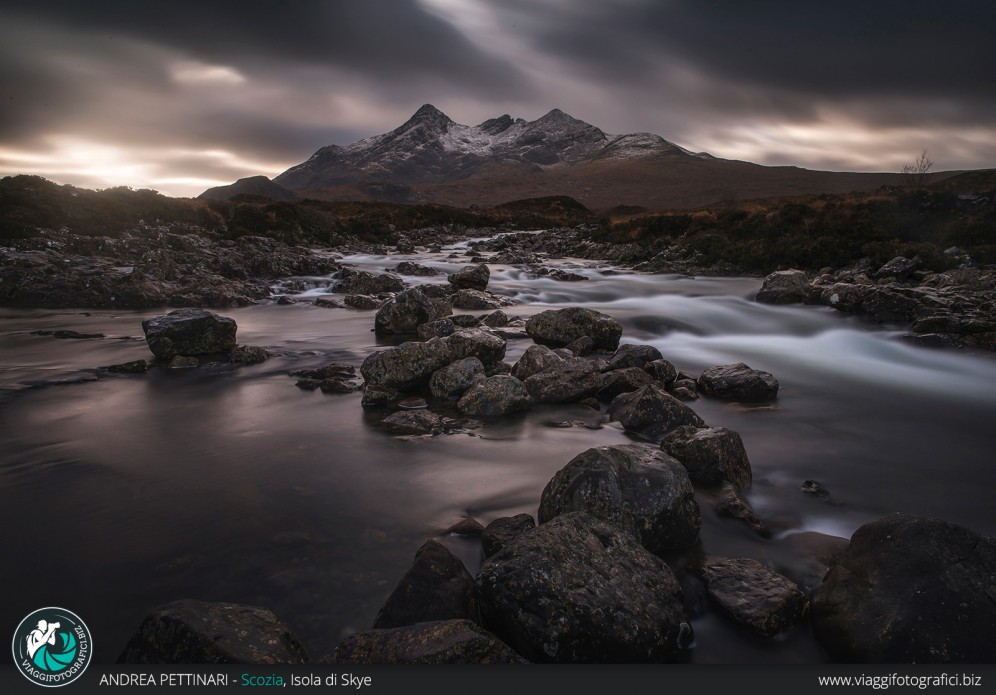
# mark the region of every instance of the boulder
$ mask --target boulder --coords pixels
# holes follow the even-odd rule
[[[722,427],[708,427],[700,428],[689,426],[682,426],[669,433],[661,442],[661,449],[675,458],[686,468],[693,483],[706,486],[720,485],[725,479],[740,489],[750,486],[752,479],[752,472],[750,463],[740,435],[736,432]]]
[[[553,347],[565,346],[584,336],[590,337],[596,349],[616,350],[622,333],[622,326],[617,320],[605,314],[587,308],[573,307],[564,309],[543,311],[529,318],[525,326],[526,331],[535,342]]]
[[[185,599],[160,606],[147,616],[118,659],[118,663],[134,664],[308,664],[309,659],[301,643],[286,624],[266,608],[226,603],[214,603]]]
[[[662,360],[663,356],[658,349],[650,345],[634,344],[624,344],[619,346],[609,360],[608,369],[613,370],[631,368],[637,368],[644,369],[646,365],[658,360]]]
[[[246,365],[250,365],[262,363],[268,359],[269,353],[263,348],[259,346],[245,345],[240,345],[235,348],[229,353],[228,358],[233,364]]]
[[[415,276],[434,276],[438,274],[438,271],[431,267],[409,261],[403,261],[398,263],[395,269],[397,273],[404,275]]]
[[[770,569],[757,560],[748,558],[707,558],[702,567],[702,572],[708,597],[715,606],[741,628],[765,638],[769,638],[787,630],[797,623],[805,614],[808,608],[808,601],[805,595],[794,582]]]
[[[511,543],[514,539],[523,533],[536,527],[534,519],[528,514],[519,514],[511,517],[502,517],[494,520],[486,527],[481,535],[482,546],[485,558],[495,554]]]
[[[401,292],[405,286],[404,282],[397,276],[385,274],[375,274],[364,271],[357,271],[350,269],[343,269],[337,276],[339,281],[333,289],[334,293],[350,294],[374,295],[391,292]]]
[[[496,375],[478,382],[468,389],[458,401],[457,406],[461,413],[472,416],[487,417],[498,417],[525,410],[531,407],[531,398],[523,382],[509,375]]]
[[[767,402],[775,399],[779,388],[777,380],[769,373],[752,369],[743,362],[734,364],[714,367],[705,369],[697,381],[698,388],[706,395],[739,402]]]
[[[464,619],[426,622],[392,629],[373,630],[352,635],[342,641],[328,661],[339,664],[493,664],[528,663],[522,657],[494,635],[469,620]]]
[[[550,348],[543,345],[530,345],[512,368],[511,374],[520,380],[524,380],[534,374],[555,366],[562,362],[563,358],[555,353]]]
[[[379,334],[400,334],[415,333],[420,325],[434,321],[440,318],[431,299],[424,294],[421,289],[416,287],[401,292],[378,309],[374,321],[375,332]]]
[[[690,547],[697,538],[701,520],[693,489],[685,469],[671,457],[648,445],[634,444],[589,449],[576,456],[549,481],[542,494],[537,518],[541,524],[565,513],[584,511],[633,535],[648,550],[660,556]]]
[[[625,429],[653,438],[663,435],[680,426],[685,425],[704,427],[705,423],[693,410],[655,384],[650,384],[632,392],[622,394],[613,399],[608,408],[609,419],[619,421]]]
[[[394,413],[383,420],[381,425],[389,432],[400,435],[419,435],[437,433],[441,431],[443,423],[439,417],[426,409],[414,409],[412,410],[402,410]]]
[[[469,357],[476,357],[485,365],[500,361],[504,358],[506,349],[506,340],[487,329],[479,328],[465,328],[456,331],[444,339],[448,347],[453,360],[463,359]]]
[[[714,505],[714,509],[720,517],[724,517],[737,519],[748,525],[755,533],[764,538],[770,538],[772,533],[769,527],[756,513],[747,500],[743,498],[738,489],[732,483],[724,481],[718,491]]]
[[[602,387],[603,379],[597,364],[584,358],[570,357],[555,363],[551,366],[526,378],[523,382],[534,402],[543,403],[565,403],[576,402],[593,395]]]
[[[361,366],[361,374],[368,385],[375,387],[387,387],[392,389],[403,390],[427,383],[432,373],[453,361],[448,344],[442,338],[434,338],[424,342],[407,342],[395,347],[375,352],[367,357]]]
[[[504,312],[499,309],[492,312],[481,319],[481,324],[494,328],[505,327],[509,322],[509,317]]]
[[[385,302],[385,300],[374,296],[355,294],[347,294],[343,299],[343,303],[349,307],[360,310],[372,310],[380,308]]]
[[[418,549],[411,567],[402,578],[378,613],[372,627],[376,629],[397,627],[430,621],[473,618],[473,579],[462,562],[443,545],[430,539]]]
[[[433,373],[429,382],[431,392],[436,398],[451,400],[457,400],[474,384],[485,379],[485,369],[481,360],[476,357],[468,357],[449,364]]]
[[[449,275],[448,282],[458,289],[466,289],[482,291],[486,289],[490,278],[490,271],[487,265],[480,263],[473,263]]]
[[[632,392],[655,381],[644,369],[637,367],[628,367],[607,372],[604,376],[602,386],[595,394],[596,398],[603,401],[610,401],[620,394]]]
[[[674,384],[677,379],[677,369],[672,363],[664,359],[655,360],[644,365],[644,370],[655,380],[662,382],[666,388]]]
[[[218,353],[226,353],[236,348],[236,337],[237,325],[233,319],[200,309],[177,309],[166,314],[143,320],[142,325],[148,346],[157,359],[167,361],[178,355],[189,356]]]
[[[450,335],[455,332],[456,326],[450,318],[442,318],[418,326],[416,332],[419,340],[426,341],[434,337],[445,337]]]
[[[812,620],[815,637],[834,659],[847,662],[878,663],[992,663],[996,648],[996,540],[943,520],[895,514],[860,527],[853,535],[850,544],[812,596]]]
[[[497,309],[508,304],[507,302],[496,296],[484,291],[471,289],[461,289],[453,295],[451,302],[453,307],[468,310],[484,310]]]
[[[475,582],[475,594],[482,624],[530,661],[566,663],[626,663],[671,661],[677,659],[690,640],[691,629],[686,621],[681,589],[668,565],[644,549],[629,535],[584,513],[576,512],[560,516],[516,537],[508,546],[484,562]]]
[[[803,270],[794,269],[781,271],[777,271],[766,276],[761,287],[756,296],[757,302],[772,304],[787,304],[804,302],[812,289],[807,275]]]
[[[909,259],[902,256],[897,256],[880,267],[875,274],[876,279],[893,278],[899,280],[909,278],[920,265],[919,258]]]

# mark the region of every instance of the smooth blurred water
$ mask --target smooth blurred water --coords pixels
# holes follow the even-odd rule
[[[536,407],[528,414],[490,423],[476,433],[413,438],[386,435],[360,406],[360,396],[300,391],[287,371],[341,360],[357,365],[377,347],[372,312],[269,303],[223,312],[238,321],[240,343],[264,346],[275,355],[261,366],[153,371],[141,376],[108,376],[86,383],[23,390],[26,385],[150,355],[142,338],[141,319],[161,312],[0,311],[0,546],[7,599],[0,606],[2,624],[12,624],[40,605],[62,605],[83,615],[94,634],[98,661],[112,662],[145,614],[156,605],[183,597],[266,605],[288,621],[317,659],[332,649],[342,635],[367,627],[422,543],[468,514],[485,524],[499,516],[536,511],[541,490],[554,472],[588,447],[632,441],[600,412],[576,405]],[[810,586],[820,579],[789,544],[792,535],[809,530],[847,537],[861,524],[896,510],[939,517],[994,535],[996,515],[992,504],[996,361],[990,356],[924,349],[901,342],[898,330],[861,323],[821,307],[771,307],[752,302],[759,280],[630,274],[586,261],[568,259],[557,263],[590,279],[564,283],[508,266],[492,266],[491,290],[521,301],[505,313],[525,316],[546,308],[581,305],[607,312],[624,323],[624,342],[652,343],[683,371],[696,376],[704,367],[741,361],[774,374],[781,383],[778,401],[771,406],[749,407],[705,399],[691,404],[707,422],[741,432],[755,472],[749,500],[778,533],[766,541],[712,512],[703,494],[702,553],[758,557]],[[748,638],[710,611],[696,618],[695,662],[813,662],[825,658],[803,626],[774,643]],[[446,251],[430,257],[356,256],[346,261],[377,272],[410,258],[449,272],[464,264]],[[475,542],[448,536],[440,538],[475,571],[480,552]],[[32,334],[42,328],[106,333],[100,340],[61,340]],[[803,494],[798,487],[807,479],[820,480],[832,494],[829,502]],[[515,359],[531,342],[509,341],[508,359]],[[446,282],[441,275],[410,282]]]

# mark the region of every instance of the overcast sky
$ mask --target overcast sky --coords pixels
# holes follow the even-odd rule
[[[610,133],[652,132],[689,149],[727,158],[837,170],[896,171],[926,148],[938,169],[996,168],[996,3],[979,0],[802,2],[798,0],[236,0],[142,0],[2,0],[0,14],[0,175],[30,173],[76,185],[151,187],[171,195],[195,195],[206,188],[258,173],[274,176],[328,144],[344,144],[397,127],[424,103],[432,103],[458,122],[472,125],[504,113],[532,120],[557,107]]]

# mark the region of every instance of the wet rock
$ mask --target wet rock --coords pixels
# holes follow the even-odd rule
[[[478,328],[459,329],[444,339],[447,345],[453,360],[463,359],[469,357],[476,357],[485,365],[500,361],[504,358],[506,349],[506,340],[486,329]]]
[[[704,370],[698,381],[698,387],[705,395],[740,402],[767,402],[776,399],[779,386],[777,380],[769,373],[752,369],[743,362],[734,364],[714,367]]]
[[[492,328],[505,327],[509,322],[509,318],[502,310],[497,310],[485,316],[481,320],[481,324]]]
[[[818,498],[825,501],[830,501],[831,497],[831,493],[821,482],[814,480],[805,480],[800,486],[800,491]]]
[[[527,663],[524,659],[498,638],[469,620],[448,620],[421,623],[397,628],[367,631],[349,636],[340,643],[329,661],[340,664],[494,664]]]
[[[363,395],[361,401],[362,407],[375,407],[388,405],[397,402],[403,398],[403,393],[396,389],[390,387],[368,384],[363,384]]]
[[[338,276],[339,281],[332,291],[341,294],[350,294],[373,295],[392,292],[401,292],[405,287],[404,282],[397,276],[386,274],[375,274],[364,271],[357,271],[350,269],[343,269]]]
[[[596,349],[616,350],[623,330],[621,324],[611,317],[591,309],[575,307],[565,309],[544,311],[529,318],[526,323],[526,331],[535,342],[553,347],[563,347],[584,336],[590,337]]]
[[[486,289],[490,278],[490,271],[487,265],[480,263],[476,263],[467,266],[449,275],[448,282],[454,287],[458,289],[466,289],[482,291]]]
[[[421,289],[416,287],[401,292],[380,307],[375,316],[374,328],[377,334],[402,334],[415,333],[419,326],[436,320],[441,317],[437,314],[437,309]]]
[[[812,290],[807,274],[803,271],[796,269],[772,272],[764,280],[761,288],[756,295],[757,302],[772,304],[783,304],[800,303],[805,302]]]
[[[317,297],[314,302],[314,306],[322,308],[346,308],[346,306],[342,300],[332,297]]]
[[[118,663],[133,664],[302,664],[310,661],[301,643],[286,624],[266,608],[226,603],[214,603],[185,599],[160,606],[147,616],[118,659]]]
[[[730,482],[724,480],[717,495],[714,508],[719,516],[738,519],[748,525],[755,533],[764,538],[770,538],[772,534],[771,530],[763,520],[759,517],[751,506],[741,495],[738,489]]]
[[[276,303],[279,305],[291,305],[297,302],[291,297],[286,295],[282,295],[276,298]]]
[[[650,345],[632,344],[623,344],[618,347],[609,360],[608,370],[616,370],[630,368],[636,368],[643,369],[649,364],[659,360],[663,360],[663,356],[658,349]]]
[[[520,514],[510,517],[502,517],[494,520],[482,531],[481,538],[484,557],[490,557],[498,552],[508,545],[521,534],[534,528],[536,524],[532,516],[528,514]]]
[[[706,486],[720,485],[725,480],[730,481],[739,489],[749,487],[752,480],[751,466],[741,438],[737,432],[721,427],[701,427],[683,426],[676,429],[665,437],[661,444],[661,448],[680,462],[686,468],[693,483]]]
[[[413,563],[378,613],[372,627],[376,629],[397,627],[429,621],[471,618],[473,614],[473,579],[461,561],[450,553],[446,547],[430,539],[417,550]]]
[[[440,418],[427,409],[416,409],[414,410],[401,410],[389,416],[382,421],[382,426],[391,433],[401,435],[421,435],[437,433],[442,431],[443,424]]]
[[[794,582],[768,568],[757,560],[746,558],[708,558],[704,563],[702,571],[709,598],[717,608],[735,622],[738,626],[762,637],[770,638],[790,628],[804,616],[808,608],[808,601],[805,595]]]
[[[429,381],[430,390],[436,398],[451,400],[457,400],[472,386],[486,378],[484,364],[476,357],[469,357],[454,362],[434,372]]]
[[[434,338],[424,342],[407,342],[395,347],[375,352],[367,357],[361,366],[361,375],[370,386],[403,390],[427,383],[432,373],[453,361],[448,344],[442,338]]]
[[[470,289],[462,289],[454,294],[451,301],[453,307],[472,311],[479,310],[484,310],[497,309],[508,304],[508,302],[492,294],[483,291]]]
[[[603,379],[597,364],[584,358],[571,357],[555,363],[551,366],[526,378],[523,382],[533,400],[539,403],[566,403],[575,402],[593,395],[602,387]]]
[[[502,361],[497,361],[485,365],[485,376],[489,377],[497,375],[510,375],[512,366],[508,362]]]
[[[633,535],[648,550],[658,555],[664,555],[687,548],[697,540],[701,520],[693,489],[685,469],[671,457],[650,446],[635,444],[589,449],[575,457],[555,475],[543,490],[538,515],[540,525],[567,512],[584,511]]]
[[[608,408],[609,419],[618,421],[628,430],[653,438],[663,435],[684,424],[704,428],[705,422],[690,408],[673,396],[654,384],[650,384],[630,393],[624,393],[613,399]]]
[[[116,373],[139,374],[147,372],[148,364],[145,359],[141,359],[119,364],[108,366],[104,368],[108,371]]]
[[[349,379],[356,376],[356,372],[355,367],[347,363],[338,362],[334,362],[315,369],[308,369],[296,370],[289,372],[290,376],[319,380],[334,378]]]
[[[903,514],[894,514],[860,527],[852,536],[850,545],[812,596],[812,620],[815,637],[835,660],[856,663],[989,663],[996,652],[996,571],[996,540],[948,522]]]
[[[397,264],[396,270],[400,275],[419,276],[434,276],[438,274],[438,271],[431,267],[409,261],[404,261]]]
[[[166,314],[143,320],[142,325],[148,346],[157,359],[167,361],[178,355],[195,355],[219,353],[226,353],[236,347],[236,338],[237,324],[233,319],[199,309],[177,309]]]
[[[648,362],[644,366],[644,370],[655,380],[663,383],[666,388],[670,387],[677,379],[677,371],[674,365],[670,361],[663,359]]]
[[[245,345],[241,345],[236,347],[229,353],[228,358],[231,363],[242,365],[250,365],[262,363],[268,359],[269,353],[263,348],[259,346]]]
[[[531,407],[531,399],[528,391],[523,383],[511,376],[496,375],[479,382],[469,388],[459,400],[457,406],[461,413],[481,417],[498,417],[525,410]]]
[[[463,536],[481,536],[485,528],[482,524],[475,519],[468,517],[450,527],[446,532],[448,534]]]
[[[473,328],[478,326],[480,322],[479,318],[477,316],[466,314],[458,314],[451,316],[451,319],[457,328]]]
[[[347,294],[343,299],[343,303],[347,306],[355,309],[364,310],[372,310],[377,309],[385,303],[385,300],[373,296],[356,294]]]
[[[626,663],[671,661],[683,651],[678,639],[688,631],[681,589],[668,566],[625,533],[584,513],[576,512],[560,516],[518,536],[513,542],[484,562],[474,585],[482,624],[530,661],[566,663]]]
[[[583,336],[568,344],[564,348],[576,356],[585,356],[593,352],[595,348],[594,342],[589,336]]]
[[[603,376],[603,385],[595,394],[596,398],[603,401],[610,401],[620,394],[635,391],[644,386],[653,383],[654,379],[640,367],[629,367],[610,371]]]
[[[176,369],[195,368],[200,366],[200,361],[196,357],[181,355],[175,355],[170,361],[167,366],[171,369]]]
[[[456,327],[453,321],[449,318],[436,319],[437,320],[422,324],[417,327],[417,335],[420,340],[425,341],[435,337],[443,338],[450,335],[455,332]]]
[[[919,258],[909,259],[902,256],[897,256],[880,267],[875,274],[876,279],[890,278],[891,277],[899,280],[908,279],[920,265]]]
[[[524,380],[532,375],[556,366],[562,362],[563,358],[556,354],[548,347],[541,345],[530,345],[512,368],[511,374],[520,380]]]
[[[350,393],[358,389],[358,385],[339,378],[328,378],[316,382],[317,387],[324,393],[342,394],[346,393]],[[300,380],[296,385],[304,389],[302,383],[309,380]]]

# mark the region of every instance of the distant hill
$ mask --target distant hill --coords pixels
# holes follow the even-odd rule
[[[210,188],[197,197],[203,199],[224,200],[240,195],[258,196],[278,201],[289,201],[299,199],[296,194],[275,183],[265,176],[260,175],[240,179],[234,183],[229,185]]]
[[[350,144],[324,146],[306,161],[283,172],[271,182],[259,176],[205,192],[202,196],[226,198],[242,193],[275,197],[285,190],[304,198],[334,201],[376,201],[413,204],[433,203],[464,207],[472,205],[491,206],[518,199],[569,195],[591,209],[607,209],[621,205],[660,209],[689,208],[724,201],[871,190],[901,183],[899,174],[812,171],[796,167],[770,167],[693,152],[652,133],[613,135],[556,109],[533,121],[503,115],[474,126],[461,125],[428,103],[397,129]],[[934,174],[929,180],[938,181],[947,174]]]

